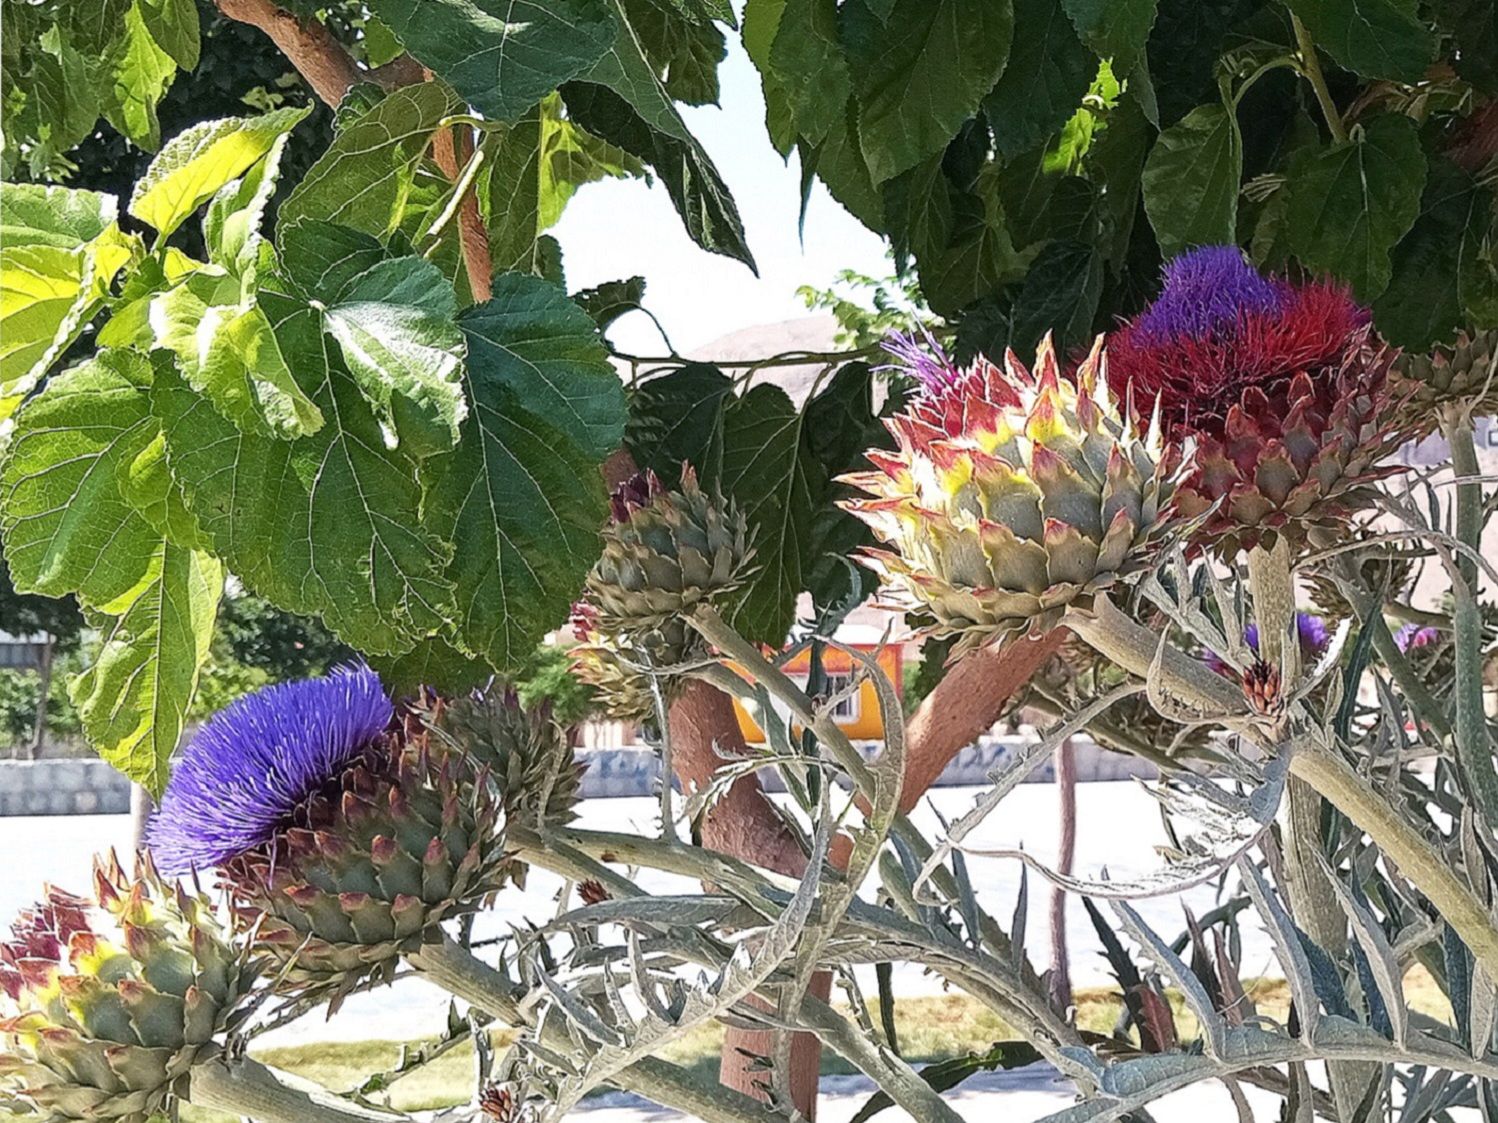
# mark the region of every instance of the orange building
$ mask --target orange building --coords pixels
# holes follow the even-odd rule
[[[873,683],[865,679],[857,691],[839,703],[834,713],[834,720],[849,738],[855,740],[880,740],[883,736],[883,724],[879,700]],[[871,654],[878,652],[877,663],[894,685],[897,695],[903,695],[904,644],[888,643],[881,650],[878,644],[848,644],[855,650]],[[846,652],[828,647],[822,651],[822,665],[828,679],[828,695],[835,695],[853,679],[855,660]],[[746,741],[753,744],[765,743],[766,737],[752,710],[758,703],[747,693],[734,699],[736,715]],[[811,655],[809,650],[803,650],[784,666],[785,673],[801,687],[805,688],[810,673]],[[730,664],[736,673],[743,674],[736,665]]]

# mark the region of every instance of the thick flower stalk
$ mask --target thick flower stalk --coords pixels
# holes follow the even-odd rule
[[[868,495],[844,506],[868,524],[888,549],[868,549],[863,557],[900,605],[934,621],[934,634],[957,636],[962,648],[1054,626],[1069,607],[1086,608],[1095,594],[1145,569],[1176,531],[1175,500],[1178,472],[1168,465],[1157,428],[1141,431],[1138,417],[1109,393],[1104,375],[1107,360],[1099,342],[1070,379],[1064,378],[1049,336],[1040,346],[1033,371],[1010,352],[1002,368],[984,359],[961,371],[939,352],[913,371],[926,390],[887,424],[898,442],[895,451],[872,450],[866,454],[877,469],[843,477]],[[909,347],[895,353],[912,363]]]
[[[1167,265],[1160,298],[1108,338],[1108,377],[1114,389],[1144,407],[1155,403],[1171,440],[1195,444],[1195,468],[1178,492],[1181,513],[1205,518],[1193,537],[1226,557],[1285,536],[1291,544],[1328,544],[1355,513],[1371,504],[1374,483],[1396,470],[1382,463],[1408,437],[1388,375],[1393,356],[1371,333],[1369,314],[1340,286],[1327,282],[1298,283],[1261,276],[1234,246],[1213,246],[1189,251]]]
[[[50,888],[42,902],[16,920],[10,938],[0,944],[0,1106],[47,1120],[114,1120],[141,1123],[168,1108],[173,1097],[183,1094],[193,1067],[217,1054],[216,1038],[235,1027],[256,972],[245,955],[226,940],[207,901],[161,880],[147,860],[128,878],[113,860],[96,864],[93,902]]]
[[[217,868],[233,899],[237,922],[282,963],[282,988],[299,993],[327,993],[336,1001],[367,978],[390,978],[401,956],[439,937],[439,922],[475,909],[504,882],[506,872],[499,796],[474,758],[436,746],[417,718],[400,723],[374,672],[362,667],[341,669],[325,679],[272,686],[246,697],[213,718],[188,747],[170,783],[148,841],[162,868],[174,873]]]

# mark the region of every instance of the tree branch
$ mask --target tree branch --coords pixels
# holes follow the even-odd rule
[[[372,74],[361,69],[353,58],[327,27],[313,20],[305,20],[278,6],[271,0],[217,0],[217,7],[225,17],[256,27],[270,37],[325,104],[335,108],[350,87],[357,82],[371,78]]]
[[[489,300],[492,290],[492,263],[487,232],[475,194],[468,189],[460,202],[458,215],[460,246],[473,298],[476,304]],[[461,172],[473,153],[473,138],[468,126],[460,124],[447,129],[439,130],[433,139],[432,154],[444,176],[457,185]]]

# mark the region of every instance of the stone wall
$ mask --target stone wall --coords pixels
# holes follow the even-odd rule
[[[128,781],[98,758],[0,763],[0,816],[33,815],[121,814],[129,811],[130,793]],[[590,764],[581,784],[583,798],[631,797],[654,794],[659,760],[650,748],[590,750],[583,754]],[[1030,739],[1022,735],[986,737],[959,753],[938,782],[939,786],[982,785],[990,772]],[[1111,780],[1154,775],[1154,768],[1134,758],[1103,751],[1084,737],[1075,739],[1079,780]],[[1038,766],[1029,781],[1048,781],[1053,777],[1049,760]],[[869,754],[877,750],[875,745],[863,746]]]

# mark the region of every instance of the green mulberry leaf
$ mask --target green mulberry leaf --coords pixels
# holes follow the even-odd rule
[[[1339,65],[1367,78],[1413,83],[1421,81],[1436,52],[1436,38],[1420,19],[1416,0],[1286,0],[1287,6],[1299,17],[1317,45],[1325,49]]]
[[[1144,165],[1142,184],[1145,209],[1154,228],[1161,252],[1167,258],[1195,245],[1234,242],[1238,200],[1243,162],[1242,138],[1233,113],[1219,103],[1200,106],[1159,135]]]

